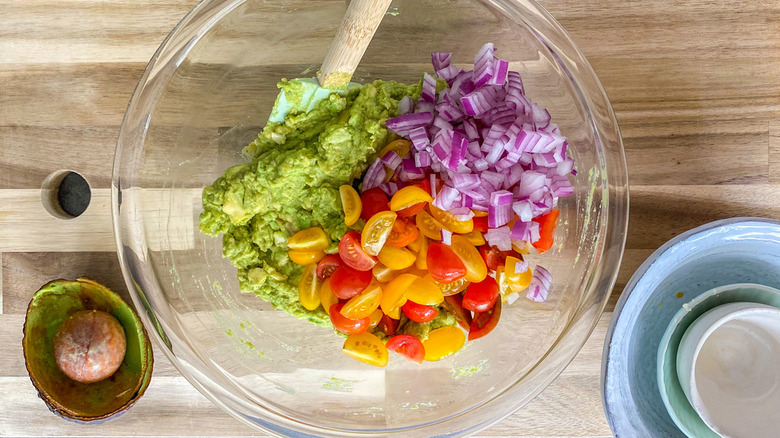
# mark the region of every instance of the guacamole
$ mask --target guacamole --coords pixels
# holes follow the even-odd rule
[[[299,230],[315,226],[321,227],[333,243],[326,252],[337,252],[337,243],[346,232],[338,188],[342,184],[351,184],[364,173],[375,153],[388,142],[389,134],[384,121],[397,115],[398,101],[405,96],[419,97],[420,84],[406,85],[391,81],[379,81],[323,96],[314,96],[310,82],[284,79],[278,86],[283,90],[276,102],[271,119],[255,141],[243,150],[252,161],[230,168],[203,192],[203,211],[200,217],[200,230],[213,237],[223,233],[223,254],[238,270],[238,279],[242,292],[253,293],[272,304],[275,308],[317,324],[330,326],[329,316],[321,307],[314,311],[305,310],[299,302],[297,284],[304,269],[288,259],[286,243],[289,237]]]

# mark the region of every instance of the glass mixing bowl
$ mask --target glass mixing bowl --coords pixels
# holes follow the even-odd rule
[[[430,51],[454,52],[454,61],[469,67],[477,50],[487,41],[495,43],[497,54],[522,74],[527,95],[548,109],[568,139],[578,174],[572,177],[576,194],[560,200],[561,216],[554,248],[541,258],[554,277],[548,302],[536,303],[523,298],[505,307],[497,330],[442,361],[417,365],[394,355],[387,368],[375,368],[350,359],[340,351],[344,340],[329,329],[298,320],[239,290],[235,270],[221,255],[221,240],[199,233],[200,192],[228,167],[243,162],[240,152],[261,130],[272,107],[280,78],[314,76],[346,9],[346,1],[274,0],[206,0],[195,7],[170,34],[150,61],[131,100],[119,135],[113,177],[113,213],[119,256],[126,281],[146,325],[172,363],[208,398],[242,421],[272,433],[297,436],[458,436],[478,431],[514,412],[543,390],[575,356],[595,326],[614,283],[624,247],[628,208],[626,166],[620,135],[610,104],[594,72],[562,28],[532,0],[398,0],[393,3],[354,76],[358,83],[383,78],[415,83],[430,66]]]

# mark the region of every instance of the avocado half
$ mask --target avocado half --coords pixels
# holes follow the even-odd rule
[[[32,382],[39,394],[51,411],[65,418],[85,423],[112,418],[124,412],[142,396],[150,382],[153,365],[153,354],[149,338],[139,318],[132,308],[115,293],[99,283],[86,278],[79,278],[75,281],[57,280],[47,283],[36,292],[28,306],[24,327],[23,348],[26,366]],[[121,324],[125,332],[127,348],[123,362],[115,373],[104,380],[92,383],[80,383],[69,378],[61,372],[55,361],[53,343],[54,336],[61,324],[71,315],[79,310],[101,310],[113,315]]]

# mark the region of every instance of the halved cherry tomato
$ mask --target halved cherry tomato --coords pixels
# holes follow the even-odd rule
[[[455,281],[448,283],[439,283],[434,280],[430,274],[427,274],[423,277],[432,281],[441,289],[443,294],[445,297],[451,295],[457,294],[463,291],[467,288],[470,283],[465,277]]]
[[[408,300],[402,307],[403,313],[411,320],[420,323],[426,323],[432,321],[438,314],[438,310],[430,306],[418,304],[411,300]]]
[[[365,221],[368,221],[372,216],[379,212],[389,210],[389,198],[380,188],[376,187],[365,191],[361,194],[362,211],[361,209],[360,217]]]
[[[391,232],[397,217],[396,213],[392,211],[383,211],[376,214],[369,219],[362,231],[360,240],[362,249],[369,255],[376,256],[385,244],[388,237]]]
[[[507,257],[504,270],[505,280],[508,286],[512,292],[520,292],[529,286],[533,276],[531,268],[527,268],[520,273],[516,272],[516,264],[521,263],[522,260],[511,256]]]
[[[428,238],[434,240],[441,241],[441,232],[442,228],[445,228],[443,224],[433,217],[427,212],[423,210],[416,215],[416,224],[420,232]]]
[[[465,266],[461,260],[453,250],[449,246],[436,242],[432,242],[429,246],[427,254],[427,264],[430,274],[436,282],[443,283],[449,283],[464,277],[467,271]]]
[[[369,317],[369,329],[373,329],[373,328],[377,327],[382,318],[385,316],[381,309],[375,309],[371,314]]]
[[[387,283],[400,273],[397,271],[389,268],[385,266],[381,263],[377,263],[372,270],[372,274],[376,280],[382,283]]]
[[[321,228],[317,227],[313,227],[299,231],[289,238],[287,242],[287,247],[292,250],[307,251],[311,251],[324,250],[328,247],[329,243],[327,236]]]
[[[353,269],[348,266],[339,266],[333,273],[330,278],[330,288],[337,297],[341,299],[350,299],[364,290],[371,284],[372,274],[370,271],[360,271]]]
[[[430,195],[432,195],[431,190],[430,182],[428,178],[424,178],[418,185],[425,191]]]
[[[320,299],[322,307],[327,310],[334,304],[338,303],[339,299],[333,292],[330,286],[330,278],[328,278],[323,281],[320,291]]]
[[[465,234],[473,231],[474,227],[473,218],[465,221],[459,221],[448,211],[440,209],[431,204],[429,208],[432,216],[442,224],[446,228],[454,233]]]
[[[442,291],[434,282],[425,278],[418,277],[410,285],[406,291],[405,296],[409,301],[413,301],[418,304],[425,305],[437,305],[444,301],[444,297]]]
[[[560,210],[554,209],[544,215],[533,219],[533,221],[539,223],[540,227],[539,231],[540,237],[533,245],[540,254],[545,252],[551,248],[554,242],[554,234],[557,227]]]
[[[391,351],[397,352],[412,361],[419,364],[425,359],[425,350],[422,342],[417,338],[411,335],[396,335],[386,342],[386,348]]]
[[[418,213],[423,210],[423,209],[427,203],[425,202],[421,202],[411,206],[397,211],[398,217],[410,217],[414,216]]]
[[[465,344],[466,338],[465,334],[460,328],[451,326],[446,326],[431,331],[426,339],[423,343],[425,350],[425,361],[437,361],[450,355],[458,351]]]
[[[428,270],[427,260],[427,256],[429,245],[428,239],[424,235],[420,234],[420,239],[415,242],[419,242],[420,247],[417,251],[417,258],[415,262],[415,268],[421,270]]]
[[[323,280],[331,276],[335,269],[342,265],[341,258],[336,254],[330,254],[325,256],[322,260],[320,260],[317,266],[316,273],[319,278]]]
[[[474,209],[471,210],[475,213],[475,217],[486,217],[488,216],[488,212],[486,211],[482,211]]]
[[[397,331],[399,320],[391,318],[388,315],[384,314],[380,321],[378,325],[379,329],[385,334],[389,336],[394,335]]]
[[[351,298],[344,305],[340,311],[343,316],[352,319],[359,319],[369,317],[374,311],[378,309],[382,295],[382,289],[379,283],[374,282],[368,286],[365,290]]]
[[[392,229],[386,241],[385,245],[397,248],[401,248],[411,244],[417,239],[420,234],[419,231],[413,222],[407,219],[398,218],[393,225]]]
[[[357,319],[351,319],[343,316],[340,312],[344,304],[338,303],[331,306],[329,311],[329,315],[332,323],[337,330],[345,334],[351,335],[365,333],[368,329],[370,321],[368,317]]]
[[[469,329],[468,340],[471,341],[483,337],[492,331],[496,326],[500,318],[502,305],[501,300],[497,300],[494,306],[485,312],[476,313],[474,316]]]
[[[472,219],[473,221],[474,229],[475,231],[479,231],[483,233],[485,233],[489,230],[488,220],[487,216],[476,216]]]
[[[340,197],[345,218],[345,225],[350,226],[356,223],[360,216],[362,208],[362,204],[360,196],[354,188],[350,185],[343,185],[339,187]]]
[[[299,296],[299,300],[303,307],[309,310],[316,310],[320,305],[321,300],[320,295],[321,282],[316,275],[316,265],[311,264],[306,267],[298,284]]]
[[[288,255],[293,262],[299,265],[303,266],[313,264],[318,262],[325,257],[325,252],[321,250],[289,250]]]
[[[471,232],[463,235],[467,240],[477,247],[484,245],[486,241],[482,232],[476,229]]]
[[[406,301],[405,293],[411,284],[420,277],[410,274],[402,274],[391,281],[390,281],[384,289],[383,296],[380,305],[384,313],[392,317],[396,314],[400,315],[400,308]],[[392,319],[399,319],[398,316]]]
[[[529,254],[531,246],[532,246],[530,242],[515,239],[511,239],[512,249],[516,252],[520,254]]]
[[[380,158],[384,157],[387,153],[392,151],[397,153],[399,157],[403,158],[409,153],[411,144],[408,140],[404,139],[398,139],[388,143],[388,144],[379,151],[377,156]]]
[[[398,248],[386,246],[379,252],[378,258],[380,263],[384,264],[387,267],[394,270],[402,270],[411,266],[415,263],[417,256],[411,251],[405,248]]]
[[[369,271],[376,264],[376,260],[362,249],[361,244],[361,235],[355,231],[350,231],[342,237],[338,247],[339,254],[344,264],[354,269],[361,271]]]
[[[472,319],[471,313],[462,307],[462,294],[453,294],[455,295],[445,296],[442,305],[448,312],[454,315],[460,326],[465,330],[469,330]]]
[[[362,362],[372,365],[382,367],[386,366],[388,361],[388,351],[383,342],[377,337],[370,333],[363,333],[359,334],[351,334],[345,341],[342,351],[347,355]]]
[[[452,235],[450,247],[463,263],[466,269],[466,273],[465,278],[471,282],[482,282],[486,277],[488,272],[486,264],[476,247],[463,236],[459,235]]]
[[[418,236],[417,237],[414,241],[407,245],[407,247],[416,253],[420,251],[422,244],[423,240],[426,240],[425,236],[418,232]]]
[[[481,255],[487,267],[490,271],[494,271],[505,264],[506,254],[495,246],[490,246],[484,245],[479,248],[480,255]]]
[[[491,277],[487,277],[482,282],[476,283],[471,283],[466,290],[463,296],[462,304],[463,308],[475,312],[484,312],[490,309],[499,298],[499,287],[495,280]]]
[[[431,195],[417,185],[409,185],[398,190],[392,197],[390,201],[390,209],[393,211],[398,211],[412,206],[421,202],[431,202],[433,199]]]

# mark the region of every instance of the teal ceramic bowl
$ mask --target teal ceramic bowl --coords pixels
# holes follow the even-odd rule
[[[741,302],[763,304],[780,308],[780,290],[760,284],[743,283],[717,287],[705,292],[684,305],[674,316],[662,338],[659,346],[657,358],[657,379],[661,398],[671,418],[680,430],[690,438],[720,438],[718,434],[711,429],[707,425],[699,416],[687,398],[679,381],[676,365],[679,346],[685,332],[699,317],[708,311],[723,304]]]

